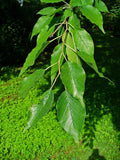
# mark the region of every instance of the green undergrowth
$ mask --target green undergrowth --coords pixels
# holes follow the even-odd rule
[[[114,73],[114,65],[118,65],[118,56],[115,60],[115,56],[109,53],[108,57],[112,59],[106,62],[105,67],[106,70],[104,72],[107,76],[111,76],[112,80],[117,84],[114,86],[105,80],[101,79],[90,70],[85,69],[88,73],[86,85],[85,100],[87,109],[87,113],[85,125],[83,130],[80,136],[80,144],[75,144],[71,136],[68,135],[62,128],[58,122],[56,118],[56,112],[54,109],[55,104],[48,114],[43,117],[37,124],[37,125],[24,132],[23,131],[27,123],[29,108],[34,104],[38,103],[40,98],[42,94],[46,89],[50,87],[49,77],[49,73],[46,74],[44,78],[42,78],[30,92],[24,100],[18,97],[18,93],[20,84],[23,78],[18,78],[19,68],[13,68],[5,67],[1,69],[0,86],[0,159],[3,160],[69,160],[120,160],[120,125],[119,92],[117,88],[119,76]],[[96,50],[102,52],[102,46],[100,46],[101,42],[99,40],[96,45],[97,46]],[[97,59],[100,66],[101,71],[102,69],[102,64],[105,60],[103,59],[102,63],[99,62],[99,55]],[[55,98],[59,95],[58,88],[54,90],[55,94]],[[28,72],[33,72],[36,68],[31,68]],[[108,54],[105,47],[103,50],[106,54]],[[43,67],[45,68],[49,65],[45,65]],[[25,73],[24,77],[28,75]],[[112,60],[114,62],[112,65]],[[43,65],[42,63],[39,65]]]

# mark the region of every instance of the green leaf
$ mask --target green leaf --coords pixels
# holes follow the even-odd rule
[[[104,12],[109,12],[107,7],[105,3],[103,1],[99,0],[95,0],[95,6],[99,11]]]
[[[26,98],[25,97],[28,93],[29,91],[42,76],[43,78],[44,73],[44,69],[41,69],[37,70],[33,73],[27,77],[24,78],[20,86],[19,96],[22,98]]]
[[[53,83],[53,79],[54,80],[59,69],[59,67],[57,62],[59,61],[62,51],[62,44],[58,44],[53,51],[53,54],[51,56],[51,65],[55,64],[56,62],[57,64],[53,66],[52,65],[51,72],[51,83]],[[61,58],[60,65],[62,65],[64,57],[62,56]]]
[[[77,29],[78,29],[82,28],[80,26],[80,21],[77,16],[76,14],[72,14],[69,19],[68,22],[70,25],[69,24],[70,27],[69,28],[71,32],[71,26],[73,30],[73,27]]]
[[[71,8],[67,8],[64,12],[64,15],[65,19],[71,16],[72,14],[71,10],[69,9]]]
[[[64,0],[41,0],[41,2],[48,3],[55,3],[63,1]]]
[[[53,18],[53,16],[44,16],[40,17],[34,26],[32,31],[31,40],[33,37],[34,36],[41,32],[41,31],[45,26],[50,24],[50,23]]]
[[[61,78],[64,85],[66,89],[71,95],[77,99],[79,99],[81,102],[82,104],[83,100],[83,96],[85,88],[85,81],[86,77],[85,72],[81,65],[77,64],[78,63],[70,62],[69,61],[65,63],[62,67],[61,74]]]
[[[47,40],[49,36],[53,30],[55,28],[51,28],[53,29],[51,30],[52,29],[48,30],[48,26],[45,27],[45,28],[41,30],[41,32],[38,36],[37,40],[37,44],[35,48],[29,53],[24,64],[19,76],[20,76],[26,71],[28,67],[32,66],[35,62],[35,61],[39,55],[45,48],[50,42],[47,41]]]
[[[82,6],[80,9],[80,10],[84,16],[88,19],[93,23],[97,25],[101,30],[104,34],[105,33],[103,27],[103,20],[102,15],[97,8],[94,7],[90,5],[85,5],[87,6]]]
[[[70,5],[74,7],[78,6],[91,5],[93,4],[93,0],[70,0]]]
[[[97,72],[100,77],[103,77],[103,74],[99,72],[94,58],[94,44],[92,39],[90,35],[86,30],[82,29],[78,30],[72,30],[73,35],[76,46],[79,51],[77,53],[80,57],[81,58],[92,68]]]
[[[56,9],[55,7],[47,7],[43,9],[38,12],[37,14],[44,15],[51,15],[55,13]]]
[[[40,99],[40,103],[32,106],[30,109],[29,118],[27,125],[24,130],[25,131],[29,128],[35,125],[36,125],[37,122],[47,113],[48,113],[48,112],[52,106],[54,99],[54,95],[52,90],[50,89],[44,93],[41,100]]]
[[[72,38],[70,34],[68,31],[67,38],[66,38],[66,54],[67,54],[68,58],[69,61],[77,63],[77,64],[81,64],[79,57],[76,54],[73,50],[75,50],[76,51],[75,45],[75,46]],[[68,46],[70,46],[68,47]],[[74,49],[72,50],[72,49]],[[70,48],[69,48],[70,47]]]
[[[59,121],[61,125],[67,133],[68,132],[71,136],[72,134],[72,136],[76,142],[79,142],[79,138],[82,127],[83,127],[86,113],[84,106],[79,102],[81,101],[79,101],[74,98],[66,91],[64,91],[59,98],[57,104],[56,109],[57,107],[57,116]]]
[[[47,7],[43,9],[38,12],[37,14],[44,15],[49,15],[49,16],[54,14],[60,11],[62,11],[62,7],[61,7],[57,9],[54,7]]]

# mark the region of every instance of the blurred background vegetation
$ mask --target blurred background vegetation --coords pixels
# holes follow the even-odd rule
[[[34,38],[31,43],[30,40],[30,34],[35,23],[38,17],[37,12],[45,5],[38,0],[26,0],[24,1],[24,5],[21,7],[17,0],[0,0],[0,67],[7,65],[22,65],[25,60],[26,57],[30,50],[34,47],[35,43],[35,42]],[[120,0],[105,0],[103,1],[107,4],[109,11],[109,13],[103,13],[104,19],[104,25],[105,31],[109,31],[114,36],[120,37]],[[90,31],[91,31],[91,29],[98,30],[98,28],[94,26],[90,27],[92,26],[89,21],[85,20],[83,20],[83,24],[86,29]]]

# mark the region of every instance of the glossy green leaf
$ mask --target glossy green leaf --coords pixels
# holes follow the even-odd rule
[[[103,77],[103,74],[99,72],[94,58],[94,44],[92,39],[90,35],[86,30],[82,29],[78,30],[72,30],[73,35],[76,46],[79,51],[77,53],[80,57],[81,58],[92,68],[98,73],[100,77]]]
[[[91,5],[92,5],[94,0],[70,0],[70,5],[74,7],[78,6]]]
[[[72,37],[68,31],[67,38],[66,38],[66,43],[67,45],[66,45],[66,54],[67,54],[68,58],[69,61],[77,63],[77,64],[81,64],[80,60],[76,53],[73,50],[76,50],[75,45],[74,45],[74,41],[73,41]],[[72,50],[72,49],[74,49]],[[69,46],[69,47],[68,47]]]
[[[55,64],[55,65],[53,67],[52,65],[51,72],[51,83],[53,83],[53,79],[54,80],[59,69],[58,61],[59,61],[62,51],[62,44],[58,44],[53,51],[53,54],[51,56],[51,65]],[[63,61],[64,57],[62,56],[61,58],[60,65],[64,62]],[[57,64],[56,65],[55,63],[57,63]]]
[[[41,0],[41,2],[48,3],[55,3],[63,1],[64,0]]]
[[[57,104],[56,109],[57,107],[57,116],[59,121],[61,125],[67,133],[68,132],[71,136],[72,134],[72,136],[76,142],[80,142],[79,141],[80,132],[84,124],[85,117],[86,113],[84,106],[81,104],[79,100],[77,100],[70,95],[67,91],[64,91],[59,98]]]
[[[53,27],[51,31],[51,28],[49,32],[48,30],[48,26],[46,26],[46,27],[42,29],[40,34],[38,36],[37,40],[37,44],[35,48],[29,53],[24,64],[20,73],[20,76],[25,72],[28,67],[32,66],[35,62],[35,61],[39,55],[45,48],[50,42],[47,41],[47,40],[49,36],[53,30],[54,29]]]
[[[19,96],[22,98],[26,98],[25,97],[28,93],[29,91],[42,76],[43,78],[44,73],[44,69],[41,69],[37,70],[33,73],[27,77],[24,78],[20,86]]]
[[[52,90],[50,89],[44,93],[41,100],[40,99],[40,103],[32,106],[30,109],[29,115],[29,119],[27,125],[24,130],[24,131],[33,126],[36,125],[37,122],[47,113],[48,113],[48,112],[52,106],[54,99],[54,95]]]
[[[94,7],[90,5],[85,5],[87,6],[82,6],[80,9],[80,10],[84,16],[88,19],[93,23],[97,25],[101,30],[104,34],[103,24],[103,20],[102,15],[97,8]]]
[[[83,96],[85,88],[85,81],[86,77],[85,72],[81,65],[77,64],[78,63],[70,62],[69,61],[65,63],[62,67],[61,74],[61,78],[66,90],[74,97],[77,99],[79,99],[81,102],[82,104],[83,100]]]
[[[107,7],[105,3],[103,1],[99,0],[95,0],[95,6],[99,11],[104,12],[109,12]]]
[[[45,26],[50,24],[50,23],[53,18],[53,16],[44,16],[40,17],[34,26],[32,31],[31,40],[33,37],[34,36],[41,32],[42,28],[43,30]]]

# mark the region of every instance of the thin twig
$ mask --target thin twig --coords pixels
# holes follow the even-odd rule
[[[46,68],[45,71],[57,64],[58,62],[55,63]]]

